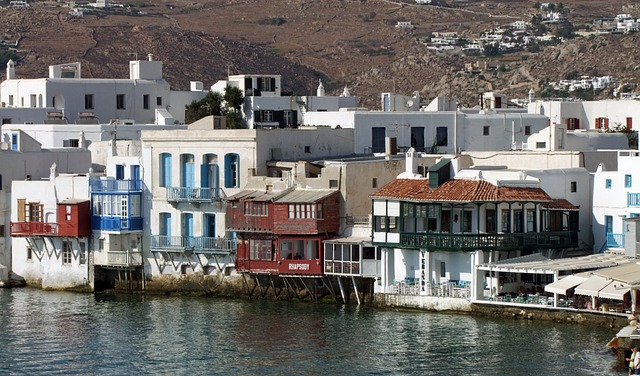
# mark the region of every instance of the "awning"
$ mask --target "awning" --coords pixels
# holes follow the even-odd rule
[[[598,297],[619,300],[624,300],[624,295],[630,291],[630,287],[624,283],[616,281],[611,281],[613,282],[598,292]]]
[[[594,275],[579,285],[575,289],[575,294],[581,295],[592,296],[598,296],[599,292],[603,289],[608,285],[613,282],[612,280],[598,276]]]
[[[585,276],[573,275],[569,275],[557,281],[547,285],[543,288],[546,292],[555,293],[565,295],[567,290],[576,286],[586,281],[589,278]]]

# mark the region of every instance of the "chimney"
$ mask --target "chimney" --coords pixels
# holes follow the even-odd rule
[[[153,54],[148,54],[148,61],[153,61]]]
[[[14,61],[10,59],[7,63],[6,74],[6,79],[8,80],[15,79],[15,65]]]

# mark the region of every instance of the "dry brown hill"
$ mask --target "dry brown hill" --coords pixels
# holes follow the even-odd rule
[[[495,59],[504,69],[471,74],[463,72],[464,64],[480,59],[459,54],[445,54],[428,51],[418,39],[435,31],[456,31],[468,39],[496,25],[507,24],[518,19],[529,20],[534,12],[533,1],[449,1],[450,7],[421,6],[410,2],[374,0],[212,0],[196,1],[139,0],[134,7],[97,13],[79,18],[68,16],[69,9],[56,2],[37,2],[28,10],[1,9],[0,15],[5,41],[19,41],[18,75],[29,78],[46,76],[49,64],[77,61],[83,62],[83,77],[128,77],[128,62],[136,53],[141,59],[149,54],[164,62],[165,76],[174,89],[187,90],[190,81],[197,80],[209,85],[231,73],[277,73],[283,75],[283,90],[301,94],[314,93],[317,79],[322,77],[329,92],[337,93],[347,84],[352,94],[361,97],[361,105],[378,107],[380,91],[394,91],[407,95],[418,89],[426,99],[441,95],[457,95],[464,104],[474,105],[478,94],[490,88],[522,97],[541,81],[559,79],[572,69],[585,73],[611,74],[628,83],[636,79],[639,53],[637,34],[577,39],[535,54],[522,52]],[[565,1],[571,21],[578,25],[600,16],[613,16],[619,13],[640,13],[637,1]],[[409,20],[417,27],[410,31],[397,30],[394,26],[398,20]],[[140,11],[145,12],[143,16],[132,15]]]

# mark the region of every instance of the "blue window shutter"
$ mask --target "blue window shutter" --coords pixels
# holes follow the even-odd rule
[[[200,186],[204,188],[210,188],[209,183],[209,169],[210,165],[208,164],[202,164],[200,169],[201,174],[200,181],[201,182]]]
[[[212,171],[213,176],[212,180],[213,186],[212,188],[216,188],[216,189],[220,188],[219,177],[219,167],[216,163],[215,165],[214,163]]]
[[[165,187],[170,187],[171,185],[172,178],[171,174],[171,170],[172,158],[170,153],[161,153],[161,173],[160,186]]]
[[[225,154],[225,164],[224,168],[225,180],[225,188],[231,188],[232,186],[231,182],[232,180],[231,158],[231,154],[227,154],[226,156]]]
[[[124,180],[124,166],[122,165],[116,165],[116,180]]]

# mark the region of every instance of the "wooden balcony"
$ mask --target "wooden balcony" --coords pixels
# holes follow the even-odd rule
[[[169,202],[198,202],[200,203],[221,201],[220,188],[209,188],[175,187],[166,187],[166,200]]]
[[[13,237],[47,236],[60,236],[81,237],[88,236],[85,234],[81,234],[78,227],[69,223],[41,222],[10,222],[10,235]]]
[[[374,245],[389,246],[413,249],[422,249],[449,251],[501,250],[505,251],[526,249],[530,250],[545,249],[572,248],[578,246],[578,236],[577,231],[561,231],[561,232],[519,233],[489,234],[451,234],[429,233],[407,233],[401,234],[399,244],[385,243],[374,243]]]

